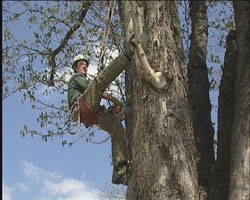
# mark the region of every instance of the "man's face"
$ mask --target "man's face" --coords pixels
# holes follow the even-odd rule
[[[82,73],[83,75],[87,76],[88,67],[88,63],[86,61],[80,60],[77,64],[76,70],[78,73]]]

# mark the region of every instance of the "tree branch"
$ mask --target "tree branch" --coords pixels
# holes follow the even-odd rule
[[[63,39],[61,43],[54,51],[50,53],[49,60],[49,62],[52,68],[51,70],[51,74],[49,84],[49,86],[54,86],[54,78],[56,71],[56,62],[55,58],[57,54],[61,52],[62,50],[67,44],[69,40],[75,31],[81,26],[82,22],[86,15],[89,8],[93,2],[91,1],[87,1],[82,5],[82,9],[79,17],[73,27],[68,31],[66,35]]]
[[[149,64],[146,56],[142,46],[142,42],[140,38],[140,34],[138,20],[138,16],[136,10],[136,3],[135,1],[131,1],[132,12],[133,30],[134,28],[135,39],[132,41],[136,48],[138,57],[143,71],[144,73],[144,78],[150,83],[157,88],[162,88],[166,86],[167,82],[165,76],[164,78],[162,72],[155,72],[154,69],[151,68]]]

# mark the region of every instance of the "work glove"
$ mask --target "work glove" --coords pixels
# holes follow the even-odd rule
[[[133,56],[135,52],[135,47],[133,43],[132,42],[133,38],[134,40],[134,34],[132,34],[129,39],[128,42],[125,42],[125,48],[124,53],[126,57],[127,57],[130,61]]]

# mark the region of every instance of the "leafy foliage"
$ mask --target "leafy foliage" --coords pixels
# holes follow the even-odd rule
[[[108,2],[94,2],[90,1],[84,2],[73,1],[75,2],[61,1],[9,2],[5,1],[3,4],[3,48],[2,52],[3,62],[3,74],[2,78],[3,84],[3,98],[4,100],[19,91],[23,96],[21,102],[30,101],[31,108],[38,112],[37,122],[40,124],[41,129],[37,130],[30,130],[27,125],[24,125],[24,129],[20,132],[23,136],[29,133],[39,135],[46,141],[48,137],[58,136],[62,136],[76,128],[76,123],[72,123],[69,119],[69,112],[67,98],[67,85],[69,77],[72,73],[71,64],[73,56],[81,52],[87,56],[91,61],[90,65],[97,65],[100,52],[100,43],[107,24],[106,18]],[[122,40],[120,24],[117,10],[114,14],[111,26],[111,33],[106,47],[109,53],[106,53],[105,61],[107,62],[112,58],[112,53],[122,50],[121,44]]]
[[[100,60],[100,48],[103,35],[108,24],[107,18],[108,8],[108,2],[104,1],[31,1],[4,1],[2,10],[3,12],[3,40],[2,59],[3,73],[2,77],[3,87],[3,93],[2,95],[4,100],[16,93],[22,93],[21,102],[29,101],[32,109],[38,114],[37,120],[41,128],[38,130],[29,129],[28,125],[24,125],[24,129],[20,132],[23,136],[28,133],[32,135],[36,134],[41,136],[43,140],[47,141],[48,137],[58,136],[62,137],[67,133],[75,133],[77,129],[77,124],[69,120],[69,112],[67,98],[67,85],[69,77],[73,73],[71,69],[71,63],[74,55],[80,52],[86,55],[92,63],[89,64],[97,66]],[[225,41],[226,35],[229,29],[234,27],[234,20],[232,2],[228,1],[208,1],[209,37],[207,63],[209,71],[211,90],[217,90],[220,81],[222,62],[225,49]],[[107,50],[105,55],[103,64],[106,65],[113,59],[112,55],[123,50],[122,44],[123,40],[121,26],[121,22],[119,18],[117,6],[116,6],[106,47]],[[179,1],[179,9],[185,55],[187,64],[190,42],[189,38],[191,31],[191,23],[189,15],[189,5],[187,1]],[[119,90],[113,91],[113,87],[109,88],[111,92],[116,94],[125,101],[124,92],[124,73],[115,83]],[[68,143],[63,139],[64,144]]]

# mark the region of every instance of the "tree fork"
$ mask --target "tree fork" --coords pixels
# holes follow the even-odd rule
[[[192,32],[190,38],[191,42],[190,43],[189,62],[187,68],[187,72],[189,84],[189,99],[193,116],[194,132],[196,145],[199,157],[197,165],[198,171],[198,178],[200,190],[200,200],[207,200],[212,198],[213,171],[215,159],[214,160],[213,139],[214,131],[212,126],[211,117],[211,105],[209,101],[209,89],[208,72],[206,62],[207,52],[208,30],[208,25],[207,10],[206,1],[190,1],[190,12],[192,23]]]

